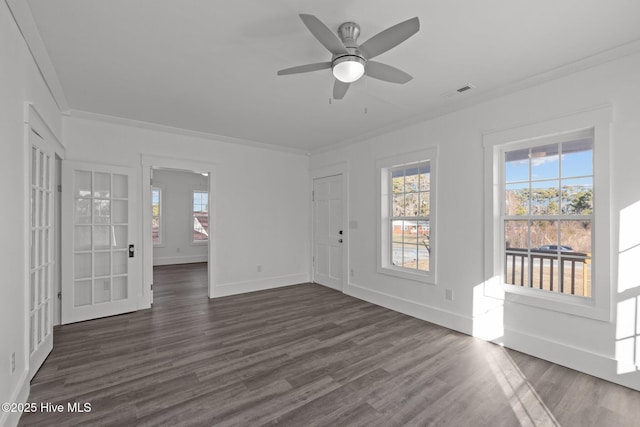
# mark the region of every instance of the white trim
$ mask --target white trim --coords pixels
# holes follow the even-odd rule
[[[314,192],[314,180],[338,175],[342,175],[342,221],[343,231],[342,270],[342,276],[341,285],[339,291],[343,291],[348,280],[349,264],[350,233],[349,224],[349,199],[348,195],[349,189],[349,180],[348,176],[349,166],[349,162],[342,162],[317,168],[310,170],[310,186],[309,193]],[[315,264],[314,262],[315,252],[314,229],[314,200],[310,197],[311,223],[309,227],[311,245],[310,276],[310,280],[314,281]]]
[[[483,133],[485,180],[485,206],[484,295],[513,302],[610,322],[612,313],[611,305],[612,295],[611,267],[614,254],[610,250],[610,238],[612,234],[610,197],[609,158],[612,109],[610,105],[601,105],[512,128]],[[543,137],[556,137],[581,131],[587,129],[593,129],[594,135],[594,249],[592,298],[579,298],[526,289],[522,290],[517,287],[500,283],[502,254],[497,250],[503,246],[500,239],[501,175],[500,151],[507,144],[517,145],[523,141],[534,141]]]
[[[365,301],[423,320],[469,335],[472,335],[473,321],[471,317],[463,315],[437,307],[402,298],[382,292],[363,287],[353,283],[349,283],[343,293]]]
[[[141,188],[142,198],[142,230],[143,272],[141,304],[139,308],[150,308],[153,298],[153,293],[150,289],[153,279],[153,247],[151,225],[151,210],[143,207],[151,205],[151,192],[146,190],[150,187],[151,179],[151,168],[155,167],[184,170],[199,173],[208,173],[209,209],[209,218],[208,263],[208,298],[213,298],[215,294],[215,274],[216,246],[215,242],[216,228],[216,165],[195,160],[157,156],[142,153],[140,158],[141,164],[142,184]]]
[[[63,89],[45,45],[40,35],[27,1],[19,0],[5,0],[7,4],[31,54],[32,58],[42,77],[44,82],[60,111],[68,111],[69,107]]]
[[[438,146],[395,155],[377,159],[375,163],[376,175],[376,206],[374,210],[377,238],[376,237],[377,253],[376,272],[383,274],[433,285],[437,285],[437,253],[438,249],[437,240],[438,183]],[[389,226],[388,222],[389,214],[389,198],[386,171],[401,165],[417,164],[429,160],[430,172],[430,213],[429,217],[430,237],[430,245],[432,249],[429,256],[429,272],[411,271],[407,269],[392,266],[390,262],[390,255]]]
[[[310,277],[308,273],[299,273],[274,277],[263,279],[252,280],[233,282],[216,285],[215,290],[215,298],[239,294],[270,289],[299,284],[307,283],[310,281]]]
[[[503,337],[496,341],[511,349],[534,355],[539,358],[618,384],[640,391],[640,373],[636,371],[628,374],[618,374],[618,361],[603,354],[598,354],[584,349],[571,346],[558,342],[512,329],[505,328]]]
[[[230,144],[247,146],[275,151],[297,154],[308,154],[308,150],[292,147],[266,143],[234,137],[176,127],[131,119],[79,110],[68,110],[67,116],[91,120],[143,129],[185,136],[210,140]]]
[[[165,265],[183,264],[194,263],[201,263],[209,261],[207,255],[186,255],[182,256],[178,256],[158,257],[154,258],[153,264],[154,266]]]
[[[28,369],[23,372],[19,381],[18,380],[19,388],[15,389],[10,398],[7,402],[12,403],[27,403],[30,392],[30,385],[29,374]],[[11,427],[17,426],[22,414],[21,412],[10,412],[0,411],[0,426]]]

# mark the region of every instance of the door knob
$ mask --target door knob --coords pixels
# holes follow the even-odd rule
[[[343,239],[339,239],[338,242],[341,243],[343,242]]]

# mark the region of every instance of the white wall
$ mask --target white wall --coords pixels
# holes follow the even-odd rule
[[[214,163],[216,188],[210,191],[216,195],[212,202],[211,214],[217,224],[210,225],[214,249],[214,295],[220,296],[309,281],[310,239],[309,231],[310,221],[310,193],[308,189],[308,156],[245,145],[233,144],[179,134],[77,117],[63,117],[63,125],[68,159],[87,161],[141,168],[141,154],[203,162]],[[261,272],[256,271],[259,264],[263,267]]]
[[[28,216],[25,186],[28,182],[28,166],[24,153],[25,146],[24,103],[31,102],[43,117],[56,136],[60,137],[60,114],[42,79],[26,45],[4,1],[0,5],[0,85],[0,201],[0,270],[2,274],[0,281],[0,402],[16,402],[25,400],[29,389],[27,378],[28,368],[27,320],[25,275],[28,261],[28,242],[26,238],[27,226],[24,219]],[[17,423],[17,417],[0,411],[0,425]],[[10,375],[9,362],[11,352],[16,352],[16,372]]]
[[[208,191],[208,178],[198,173],[174,170],[153,170],[153,186],[161,188],[161,235],[162,241],[160,245],[154,245],[153,254],[153,261],[154,265],[176,264],[207,261],[208,246],[204,243],[192,243],[193,218],[191,210],[192,204],[192,190]]]
[[[358,222],[358,229],[349,230],[348,242],[350,266],[354,274],[344,292],[467,333],[473,333],[474,307],[483,293],[476,290],[483,284],[484,208],[483,132],[520,126],[608,103],[613,105],[610,196],[611,200],[611,260],[612,322],[600,321],[514,303],[506,303],[500,315],[504,315],[504,335],[496,340],[509,346],[640,390],[639,355],[634,366],[623,369],[621,346],[636,346],[636,353],[640,353],[640,325],[634,326],[633,303],[637,318],[640,310],[639,253],[625,257],[626,291],[618,292],[618,217],[632,206],[640,204],[640,143],[640,54],[636,54],[463,110],[341,148],[312,155],[311,170],[345,161],[349,162],[349,220]],[[438,254],[438,284],[433,286],[376,273],[376,195],[375,162],[378,158],[435,146],[439,147],[437,248]],[[631,314],[624,320],[617,311],[617,305],[624,302]],[[445,289],[453,289],[454,301],[445,300]],[[621,344],[621,337],[630,335],[631,339]],[[640,238],[626,246],[639,245]],[[604,261],[609,254],[598,254]]]

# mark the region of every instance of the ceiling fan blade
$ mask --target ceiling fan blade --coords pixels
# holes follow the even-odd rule
[[[331,68],[332,64],[331,62],[322,62],[320,63],[316,63],[303,65],[280,70],[277,73],[277,75],[287,75],[294,74],[303,73],[321,70]]]
[[[374,61],[366,61],[365,72],[367,76],[381,80],[394,83],[403,84],[411,80],[414,77],[399,69],[389,65]]]
[[[333,98],[339,100],[343,99],[350,86],[350,83],[345,83],[339,80],[335,79],[335,81],[333,89]]]
[[[366,59],[371,59],[387,51],[403,42],[419,31],[420,26],[418,16],[395,25],[377,34],[358,47],[359,51],[363,54]]]
[[[348,52],[343,44],[335,33],[333,32],[315,16],[306,14],[301,14],[299,15],[303,22],[319,42],[333,54],[348,54]]]

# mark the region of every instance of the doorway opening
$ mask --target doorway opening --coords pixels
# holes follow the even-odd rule
[[[209,173],[161,167],[151,167],[151,220],[153,257],[153,283],[157,292],[158,286],[183,284],[191,288],[200,287],[205,296],[208,292],[209,228],[210,220]],[[197,295],[199,289],[194,289]]]

